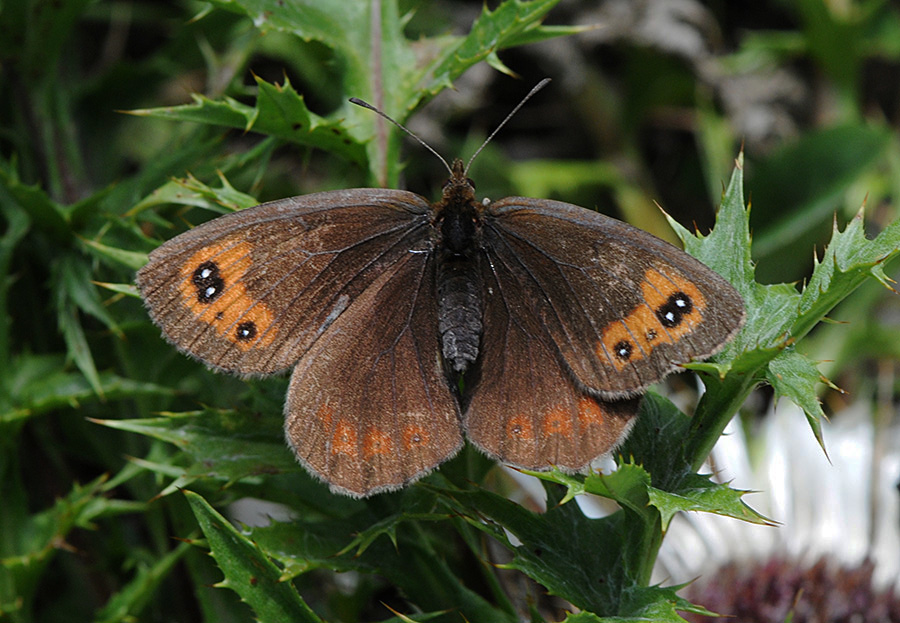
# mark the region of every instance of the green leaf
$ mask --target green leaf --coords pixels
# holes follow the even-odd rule
[[[140,298],[140,293],[135,285],[131,283],[118,283],[94,282],[97,286],[120,295],[124,295],[134,298]],[[147,254],[141,254],[144,258],[146,263]]]
[[[215,6],[250,17],[263,33],[274,30],[294,35],[305,41],[318,41],[335,51],[341,60],[343,93],[366,100],[403,124],[411,112],[448,86],[467,69],[486,59],[502,70],[503,66],[496,52],[512,46],[579,32],[577,28],[541,28],[540,22],[559,0],[507,0],[492,11],[485,7],[466,37],[443,36],[429,39],[407,40],[396,0],[390,0],[374,5],[367,0],[342,0],[340,17],[318,3],[287,3],[276,0],[214,0]],[[380,118],[347,102],[326,118],[311,113],[286,79],[281,86],[257,78],[257,105],[249,106],[227,97],[218,102],[198,95],[192,105],[132,111],[137,114],[251,130],[300,144],[320,148],[368,168],[373,179],[381,186],[396,186],[399,171],[397,130]],[[372,14],[372,7],[381,6],[379,15]]]
[[[363,501],[352,500],[354,506],[345,506],[345,513],[323,519],[290,521],[252,529],[248,535],[284,567],[283,577],[292,577],[321,567],[340,572],[349,571],[385,578],[421,610],[434,612],[452,610],[467,620],[510,622],[517,620],[511,605],[506,608],[495,605],[467,586],[452,565],[454,538],[448,538],[448,514],[443,507],[434,505],[435,495],[418,484],[404,491]],[[434,530],[427,530],[427,522],[438,522]],[[506,601],[501,592],[495,596],[501,604]],[[333,502],[347,499],[332,497]],[[285,542],[291,542],[290,548],[283,547]],[[391,538],[376,538],[384,534]]]
[[[105,372],[98,375],[101,392],[96,392],[83,375],[75,372],[66,371],[64,357],[55,355],[23,355],[14,359],[10,368],[12,372],[6,377],[9,392],[8,396],[0,396],[0,425],[36,416],[60,409],[75,408],[100,401],[101,394],[108,401],[134,398],[142,396],[170,396],[174,394],[171,388],[152,383],[139,381]]]
[[[65,257],[58,265],[61,272],[58,285],[64,285],[67,296],[79,310],[99,320],[108,328],[121,338],[122,334],[114,320],[104,305],[92,283],[92,271],[85,261],[71,257]]]
[[[796,318],[800,294],[791,284],[761,285],[754,280],[755,269],[750,254],[749,211],[745,208],[743,193],[743,157],[739,156],[731,179],[724,194],[714,230],[709,235],[693,234],[670,219],[670,223],[684,243],[685,250],[730,281],[744,299],[746,310],[746,322],[741,332],[713,360],[714,366],[689,366],[715,372],[707,376],[706,392],[702,397],[695,412],[684,453],[687,465],[693,470],[699,469],[727,424],[755,386],[764,380],[763,371],[766,364],[787,346],[791,327]]]
[[[628,437],[617,451],[619,464],[632,463],[639,466],[649,474],[652,480],[646,484],[665,490],[675,487],[689,468],[684,456],[686,444],[691,434],[692,420],[677,408],[671,401],[651,391],[644,396],[637,421]]]
[[[566,622],[574,621],[580,623],[645,623],[649,622],[664,623],[685,623],[684,619],[678,615],[678,611],[695,613],[707,616],[719,616],[701,607],[697,606],[678,596],[676,591],[683,587],[652,587],[638,587],[625,591],[622,612],[619,616],[578,619],[571,616],[566,618]]]
[[[698,474],[688,474],[682,479],[677,488],[667,491],[649,487],[648,492],[649,502],[658,509],[662,519],[662,526],[665,531],[672,517],[679,512],[690,511],[702,511],[730,517],[753,523],[772,525],[771,522],[753,510],[742,501],[742,496],[749,492],[732,489],[726,485],[712,482],[709,476]]]
[[[194,104],[163,108],[132,110],[129,114],[214,125],[235,128],[247,132],[252,131],[299,144],[319,148],[343,157],[358,164],[364,164],[366,160],[363,143],[348,130],[342,118],[328,119],[319,116],[308,110],[302,96],[297,93],[286,78],[283,85],[270,84],[256,77],[259,89],[256,107],[248,106],[230,98],[217,101],[198,95],[193,96]]]
[[[872,241],[866,240],[863,220],[864,214],[861,208],[842,233],[835,223],[831,240],[820,261],[816,261],[812,277],[804,289],[798,305],[798,314],[791,335],[798,338],[803,336],[842,300],[848,296],[868,278],[875,278],[889,288],[888,280],[883,270],[885,263],[900,253],[900,220],[896,220],[887,227]]]
[[[580,608],[594,612],[613,613],[618,611],[622,591],[633,584],[630,575],[636,571],[630,567],[631,556],[622,554],[622,547],[629,548],[634,533],[640,531],[640,522],[622,511],[601,519],[588,519],[576,504],[557,505],[558,499],[555,495],[548,500],[548,510],[542,514],[534,513],[490,491],[454,491],[450,497],[457,512],[468,517],[473,524],[489,533],[514,554],[513,560],[502,567],[520,570],[544,586],[550,593],[564,598]],[[514,546],[505,536],[503,530],[511,532],[520,544]],[[484,518],[491,520],[484,525]]]
[[[730,281],[744,299],[747,315],[745,326],[741,333],[714,359],[718,361],[730,361],[732,366],[740,365],[740,360],[760,348],[779,348],[784,342],[795,316],[800,293],[790,284],[763,285],[755,282],[755,267],[751,259],[750,244],[749,210],[745,208],[743,193],[743,157],[739,156],[729,184],[724,194],[714,230],[705,236],[689,232],[671,218],[670,223],[684,244],[686,251]],[[744,371],[752,371],[760,367],[758,362],[754,367],[743,366]]]
[[[74,362],[98,396],[103,397],[103,390],[95,363],[75,306],[66,301],[63,294],[57,300],[58,309],[57,314],[58,327],[66,343],[68,355]]]
[[[4,556],[0,560],[0,568],[10,573],[21,596],[29,599],[36,589],[44,568],[60,549],[59,545],[66,542],[66,537],[73,529],[90,527],[92,520],[101,515],[110,507],[110,502],[103,499],[103,487],[106,477],[102,476],[83,486],[74,483],[72,490],[64,497],[58,499],[52,507],[29,517],[23,522],[5,512],[0,513],[0,520],[3,533]],[[7,554],[9,545],[14,547],[13,552]]]
[[[822,379],[813,364],[788,348],[801,339],[841,301],[845,299],[867,279],[874,278],[885,284],[884,264],[900,252],[900,221],[891,222],[872,242],[865,238],[861,210],[841,232],[835,225],[831,241],[815,267],[809,283],[801,293],[791,284],[762,285],[756,282],[749,251],[749,213],[743,206],[742,158],[739,158],[731,181],[725,193],[715,229],[708,236],[694,235],[673,222],[673,227],[684,242],[686,250],[727,278],[743,296],[747,309],[747,321],[739,336],[714,358],[715,366],[690,366],[718,373],[708,379],[707,391],[697,408],[692,427],[694,436],[687,451],[691,466],[697,468],[703,462],[729,420],[755,385],[764,381],[772,382],[779,394],[790,398],[803,408],[817,438],[821,440],[819,420],[822,414],[816,391]]]
[[[190,491],[184,491],[185,495],[204,534],[212,555],[226,578],[216,586],[229,588],[237,593],[252,608],[262,623],[290,621],[317,623],[322,621],[302,599],[290,582],[282,581],[279,569],[258,546],[241,534],[200,496]]]
[[[638,465],[627,463],[620,465],[614,472],[607,474],[592,472],[585,476],[567,474],[556,469],[546,472],[522,471],[542,480],[566,486],[568,490],[565,496],[560,500],[559,504],[565,504],[577,495],[587,493],[610,499],[631,510],[639,517],[652,521],[652,517],[642,517],[647,513],[648,493],[650,485],[650,474]]]
[[[32,224],[36,228],[46,232],[58,241],[67,240],[71,234],[68,216],[66,209],[58,203],[52,200],[45,190],[38,185],[27,185],[21,182],[15,173],[0,168],[0,185],[8,194],[10,199],[27,213]]]
[[[257,205],[258,201],[253,197],[234,189],[223,174],[219,173],[221,188],[213,188],[192,176],[182,179],[171,180],[140,201],[128,212],[128,216],[135,215],[157,206],[171,204],[198,207],[220,214],[224,214],[233,211]]]
[[[553,7],[558,4],[558,0],[536,0],[528,2],[517,0],[506,0],[492,12],[485,6],[482,13],[474,23],[468,35],[461,39],[446,39],[442,50],[435,54],[435,59],[422,70],[416,83],[432,96],[449,85],[468,68],[484,60],[500,61],[495,54],[500,50],[527,42],[546,39],[552,36],[573,34],[572,30],[548,30],[540,26],[540,22]],[[421,101],[414,96],[413,100],[408,102],[404,109],[410,111]],[[497,69],[502,71],[502,64]]]
[[[821,427],[821,422],[825,415],[818,397],[818,387],[823,383],[831,385],[821,374],[815,366],[809,359],[793,350],[789,350],[781,353],[768,363],[766,378],[775,391],[776,397],[783,396],[787,397],[803,410],[819,445],[825,448]]]
[[[92,240],[82,239],[81,241],[87,250],[94,256],[107,261],[118,264],[132,270],[137,270],[147,263],[147,254],[109,246]]]
[[[141,565],[137,570],[134,578],[127,583],[122,589],[112,596],[96,614],[93,620],[97,623],[116,623],[137,617],[151,600],[160,598],[155,592],[177,564],[191,548],[189,543],[183,542],[150,565]]]
[[[108,427],[142,434],[174,444],[193,461],[184,474],[192,478],[203,477],[235,482],[243,478],[265,474],[272,475],[287,472],[301,475],[301,469],[283,442],[283,432],[280,417],[263,417],[236,411],[207,409],[201,411],[178,413],[163,413],[163,417],[125,420],[103,420],[98,422]],[[163,494],[173,493],[175,487],[169,486]]]

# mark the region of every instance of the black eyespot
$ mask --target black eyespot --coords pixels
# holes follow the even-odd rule
[[[241,341],[249,341],[255,338],[257,334],[257,328],[254,322],[250,321],[246,321],[239,324],[236,329],[236,338]]]
[[[192,282],[196,288],[198,301],[202,303],[210,303],[220,296],[224,290],[225,286],[225,282],[220,275],[219,266],[214,262],[208,261],[200,264],[194,272],[192,276]]]
[[[633,346],[631,342],[627,340],[620,340],[614,347],[614,352],[617,357],[622,360],[627,360],[631,357],[633,350]]]
[[[691,313],[693,309],[693,305],[689,296],[682,292],[676,292],[669,296],[666,302],[657,309],[655,313],[662,325],[668,328],[672,328],[681,324],[683,317]]]

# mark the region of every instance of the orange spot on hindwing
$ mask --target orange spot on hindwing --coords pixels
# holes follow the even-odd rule
[[[421,426],[412,424],[404,427],[401,432],[401,437],[404,450],[411,450],[429,446],[430,441],[430,436],[427,430]]]
[[[703,321],[703,311],[707,305],[704,297],[694,284],[674,270],[668,270],[664,273],[654,267],[645,272],[641,288],[642,302],[625,317],[610,324],[604,329],[596,351],[599,358],[610,360],[619,371],[630,363],[648,357],[659,344],[676,342],[683,336],[690,333]]]
[[[246,242],[225,239],[217,244],[206,247],[195,253],[183,266],[179,286],[183,301],[197,320],[211,325],[220,336],[234,343],[244,351],[256,346],[267,346],[273,342],[277,334],[272,310],[249,293],[242,279],[253,264],[250,255],[253,246]]]
[[[342,454],[354,458],[358,458],[358,441],[357,432],[355,428],[345,420],[339,420],[335,427],[331,439],[331,453],[334,455]]]
[[[334,412],[328,404],[323,404],[318,409],[315,416],[320,422],[322,428],[326,429],[330,428],[334,418]]]
[[[532,423],[530,419],[524,415],[515,415],[507,422],[506,431],[508,437],[524,441],[530,441],[534,439],[534,431]]]
[[[567,438],[571,438],[573,433],[572,428],[572,422],[567,412],[561,408],[554,408],[544,415],[541,422],[542,436],[546,438],[554,434],[559,434]]]
[[[581,396],[578,403],[578,420],[582,431],[590,426],[603,426],[605,418],[602,409],[595,399],[589,396]]]
[[[393,453],[393,442],[390,435],[379,429],[372,427],[367,430],[364,434],[363,441],[363,458],[367,460],[378,455],[389,455]]]

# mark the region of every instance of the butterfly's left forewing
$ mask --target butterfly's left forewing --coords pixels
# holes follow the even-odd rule
[[[560,202],[513,197],[493,203],[485,213],[484,246],[493,263],[507,270],[531,303],[531,310],[551,337],[556,352],[575,381],[603,398],[620,398],[634,395],[689,360],[706,358],[719,350],[744,323],[744,306],[740,296],[726,280],[684,252],[643,231],[597,213]]]
[[[359,189],[312,194],[268,203],[224,216],[199,226],[163,244],[151,253],[148,264],[138,272],[137,283],[150,314],[169,340],[184,351],[219,369],[245,374],[268,374],[291,367],[327,328],[380,273],[394,264],[425,238],[429,224],[429,205],[414,193],[379,189]]]

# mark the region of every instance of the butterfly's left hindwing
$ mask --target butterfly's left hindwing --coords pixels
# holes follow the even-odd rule
[[[443,370],[438,335],[434,259],[430,253],[408,253],[375,280],[325,332],[297,364],[292,376],[286,405],[285,433],[298,458],[337,490],[355,497],[398,487],[425,474],[456,453],[463,442],[456,399],[452,395]]]

